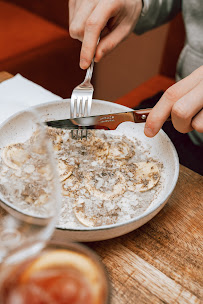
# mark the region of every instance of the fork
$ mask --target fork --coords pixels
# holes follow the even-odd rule
[[[79,85],[75,87],[73,91],[71,96],[70,113],[70,117],[72,118],[79,117],[90,116],[91,107],[92,103],[92,98],[94,89],[92,83],[91,85],[91,80],[93,71],[94,63],[94,57],[91,63],[91,64],[87,70],[85,78],[83,82]],[[81,139],[84,137],[88,138],[87,137],[87,129],[82,129],[78,130],[72,130],[71,133],[72,138],[78,139],[80,137]],[[79,130],[80,132],[80,136],[79,135]]]

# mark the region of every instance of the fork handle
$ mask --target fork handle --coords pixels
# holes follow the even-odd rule
[[[93,70],[94,64],[94,62],[95,54],[90,65],[88,69],[87,70],[86,75],[84,81],[85,82],[90,82],[92,77]],[[100,39],[100,38],[99,36],[97,43],[98,46]]]
[[[84,81],[85,82],[90,82],[92,77],[94,64],[94,57],[88,69],[87,70],[86,75]]]

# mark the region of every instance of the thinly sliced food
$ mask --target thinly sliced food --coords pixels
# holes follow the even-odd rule
[[[126,184],[129,191],[139,192],[143,192],[147,191],[151,189],[158,183],[160,176],[159,170],[157,164],[152,162],[138,162],[140,163],[129,164],[125,166],[122,167],[121,171],[124,175],[126,179]]]
[[[62,183],[62,195],[67,196],[74,197],[76,195],[78,188],[79,190],[80,183],[78,179],[73,175],[72,175],[64,181]]]
[[[24,148],[22,144],[19,143],[17,144],[10,145],[4,148],[2,154],[2,159],[5,165],[7,165],[9,168],[17,170],[18,169],[29,159],[29,155],[27,151]]]
[[[58,159],[58,168],[60,179],[61,182],[65,181],[68,177],[69,178],[72,173],[74,169],[74,166],[67,164],[69,163],[65,160]]]
[[[109,149],[108,158],[110,158],[116,160],[127,160],[132,157],[135,153],[135,146],[133,142],[128,139],[124,136],[120,137],[121,136],[110,136],[113,138],[108,141]]]
[[[105,225],[109,225],[114,224],[117,222],[119,210],[119,207],[114,204],[110,201],[106,201],[90,199],[89,200],[85,199],[81,200],[79,199],[74,205],[74,213],[78,221],[83,225],[87,227],[95,227]]]
[[[84,139],[79,143],[77,143],[81,145],[80,150],[77,151],[82,155],[80,156],[87,156],[89,155],[94,157],[95,158],[106,158],[108,154],[108,145],[104,140],[104,139],[93,136],[91,136],[86,139]]]
[[[98,168],[97,173],[96,171],[90,172],[87,173],[86,178],[84,182],[86,189],[94,196],[99,198],[103,200],[107,200],[117,196],[121,195],[125,192],[126,186],[126,184],[125,179],[123,175],[119,170],[115,169],[102,168]]]

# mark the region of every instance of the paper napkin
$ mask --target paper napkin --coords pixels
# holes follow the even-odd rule
[[[62,98],[54,94],[40,86],[25,78],[19,74],[18,74],[12,78],[7,80],[0,83],[0,123],[1,123],[12,115],[18,112],[26,109],[30,107],[30,106],[34,106],[45,102],[61,100]]]

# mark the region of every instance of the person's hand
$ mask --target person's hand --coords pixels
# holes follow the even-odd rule
[[[171,114],[172,121],[173,125],[176,130],[182,133],[186,133],[195,130],[202,133],[203,131],[203,65],[187,77],[173,85],[166,91],[158,102],[154,107],[148,117],[146,123],[144,132],[146,136],[151,137],[155,136],[159,131],[164,123]]]
[[[95,61],[98,62],[101,58],[112,50],[133,31],[142,10],[142,0],[69,0],[69,32],[71,37],[82,41],[82,45],[80,57],[80,67],[84,69],[88,68],[95,54]],[[97,47],[97,43],[100,36],[101,38]]]

